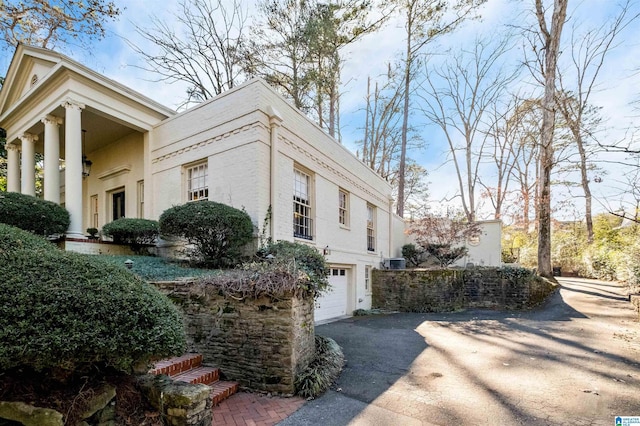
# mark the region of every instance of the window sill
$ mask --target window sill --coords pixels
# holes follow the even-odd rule
[[[345,225],[341,224],[338,226],[342,229],[349,231],[351,230],[350,226]]]

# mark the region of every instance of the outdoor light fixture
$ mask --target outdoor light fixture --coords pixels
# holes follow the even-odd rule
[[[90,174],[92,163],[92,161],[88,160],[86,156],[85,154],[84,156],[85,150],[85,144],[86,130],[82,129],[82,153],[83,151],[82,160],[82,165],[83,169],[82,173],[83,177],[84,178],[88,177]]]

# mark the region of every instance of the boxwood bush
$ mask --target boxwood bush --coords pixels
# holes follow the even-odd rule
[[[240,262],[244,246],[252,240],[254,228],[251,219],[246,212],[221,203],[209,201],[197,201],[173,207],[163,212],[159,219],[161,235],[185,238],[193,247],[190,257],[194,261],[210,267],[227,267],[232,266]]]
[[[23,229],[38,235],[48,236],[55,234],[62,234],[66,232],[70,223],[70,217],[68,211],[63,207],[55,203],[27,195],[11,192],[0,192],[0,222]]]
[[[44,238],[10,225],[0,223],[0,261],[2,256],[6,256],[13,251],[22,249],[35,250],[57,250],[56,246]]]
[[[25,367],[41,370],[79,372],[97,368],[111,367],[128,373],[151,360],[181,354],[185,346],[185,336],[180,315],[170,301],[153,287],[131,274],[125,269],[108,263],[95,256],[90,256],[56,250],[42,250],[16,249],[0,265],[0,347],[0,370]]]
[[[154,244],[158,237],[159,233],[159,226],[158,222],[154,220],[131,218],[120,218],[103,226],[102,231],[103,235],[113,238],[113,241],[120,244],[128,244],[135,253],[140,254],[144,246]]]

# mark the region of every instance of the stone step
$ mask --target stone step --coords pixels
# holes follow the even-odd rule
[[[200,366],[171,377],[177,381],[181,381],[190,383],[195,384],[201,384],[210,385],[215,382],[219,380],[220,372],[219,368],[211,367]]]
[[[160,361],[153,366],[155,367],[148,372],[151,374],[158,374],[156,375],[164,374],[170,376],[175,376],[197,367],[201,366],[203,358],[201,354],[185,354],[185,355]]]

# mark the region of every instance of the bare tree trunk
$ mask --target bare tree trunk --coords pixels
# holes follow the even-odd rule
[[[585,197],[585,218],[587,229],[587,235],[588,243],[590,244],[594,241],[594,236],[592,214],[592,195],[590,190],[589,181],[587,173],[587,156],[582,136],[578,133],[576,136],[576,140],[580,158],[581,185],[583,189]]]
[[[545,48],[544,77],[545,91],[543,101],[543,117],[541,137],[540,178],[540,187],[538,219],[538,272],[544,276],[552,276],[551,249],[551,173],[554,162],[554,154],[553,145],[556,107],[555,103],[556,71],[561,34],[566,17],[566,12],[568,0],[555,0],[550,31],[547,29],[542,0],[536,0],[536,13]]]
[[[396,212],[401,218],[404,213],[404,205],[405,199],[404,195],[405,185],[406,159],[408,124],[410,100],[410,88],[411,74],[412,56],[411,37],[407,37],[407,40],[404,76],[404,94],[403,115],[400,158],[398,176],[398,196]],[[407,22],[408,34],[411,34],[411,19]]]

